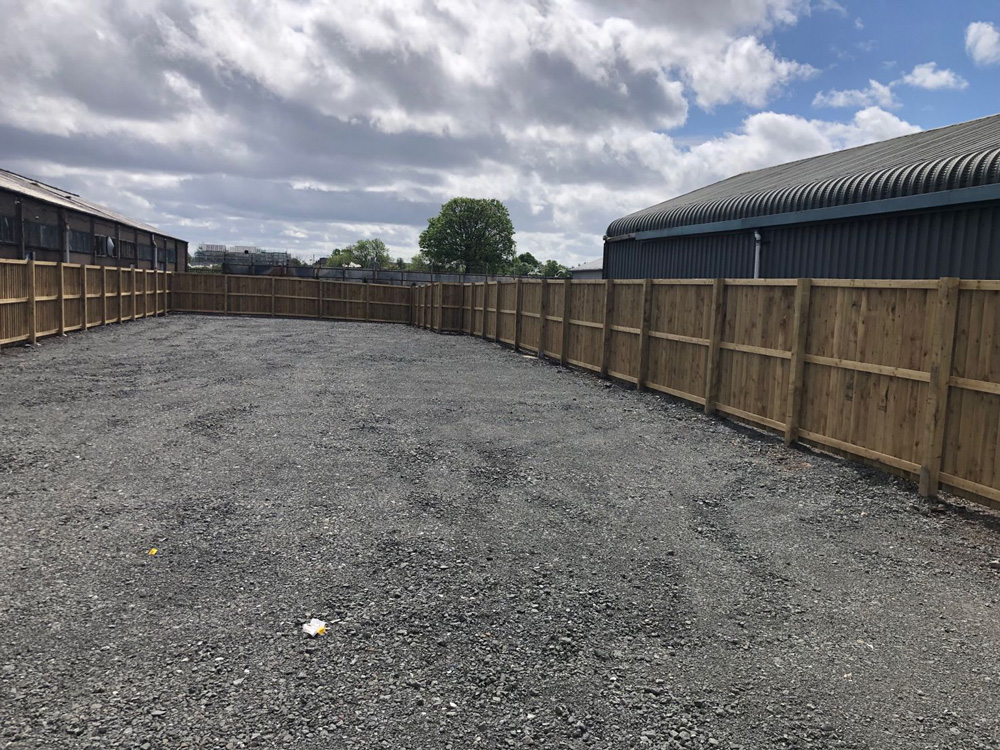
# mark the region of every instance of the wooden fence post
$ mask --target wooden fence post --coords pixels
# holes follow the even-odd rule
[[[29,335],[29,343],[33,345],[37,344],[37,329],[36,316],[37,312],[36,293],[36,276],[35,263],[34,259],[29,259],[26,265],[26,275],[27,289],[29,298],[28,309]]]
[[[123,270],[121,266],[117,266],[118,286],[118,312],[117,321],[120,325],[123,321],[123,303],[124,299],[123,284]]]
[[[136,267],[131,269],[132,287],[132,311],[131,320],[137,320],[137,307],[138,297],[137,280],[138,276]]]
[[[65,277],[64,273],[65,269],[64,263],[60,261],[57,266],[58,270],[58,296],[59,314],[58,335],[65,335],[66,312],[65,299]]]
[[[605,299],[603,325],[603,340],[601,366],[600,375],[604,378],[608,378],[608,365],[610,358],[613,325],[614,303],[614,282],[610,279],[606,279],[604,283],[605,287]]]
[[[81,307],[82,317],[81,321],[82,325],[81,331],[88,331],[88,306],[87,267],[85,263],[80,265],[81,281]]]
[[[520,345],[522,330],[522,313],[523,293],[522,280],[517,278],[515,284],[515,319],[514,342],[513,346],[515,351],[520,350]]]
[[[710,342],[707,355],[705,399],[704,410],[706,414],[715,414],[719,383],[719,368],[720,348],[725,316],[725,284],[724,279],[714,279],[711,303],[711,325]]]
[[[323,314],[323,283],[321,279],[317,278],[317,285],[318,283],[317,292],[317,319],[321,319]]]
[[[108,321],[107,320],[107,268],[104,266],[101,267],[101,288],[102,310],[102,321],[101,319],[102,326],[106,326]]]
[[[564,295],[562,325],[562,341],[560,357],[560,364],[565,367],[568,365],[568,352],[570,337],[571,301],[572,296],[571,291],[571,279],[564,280]]]
[[[797,440],[798,436],[803,386],[804,360],[807,340],[811,291],[811,280],[807,278],[797,280],[794,304],[792,341],[792,349],[788,373],[788,386],[784,438],[785,445],[790,445]]]
[[[501,282],[497,280],[496,285],[495,321],[494,332],[494,342],[499,344],[500,340],[501,291]]]
[[[224,312],[229,314],[229,275],[223,275],[224,297]]]
[[[271,284],[271,305],[270,314],[272,317],[275,316],[276,307],[275,276],[270,276]]]
[[[924,456],[919,475],[919,494],[925,497],[936,497],[939,486],[939,478],[942,460],[949,388],[954,352],[955,327],[958,307],[959,278],[946,277],[939,280],[937,298],[933,306],[934,316],[932,323],[934,331],[930,378],[926,403],[926,421],[923,432]]]
[[[549,305],[549,287],[548,280],[544,278],[541,280],[540,297],[540,313],[539,342],[537,356],[540,358],[544,357],[547,332]]]
[[[648,376],[649,362],[649,333],[651,321],[652,300],[653,292],[651,279],[646,277],[643,281],[643,312],[640,331],[639,363],[638,363],[636,388],[641,391],[645,388]]]

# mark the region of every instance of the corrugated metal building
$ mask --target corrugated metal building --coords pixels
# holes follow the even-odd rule
[[[0,169],[0,258],[31,258],[42,261],[54,261],[177,271],[186,270],[187,242],[164,234],[155,228],[124,216],[67,191]]]
[[[1000,278],[1000,114],[985,118],[797,161],[735,176],[613,221],[605,235],[604,270],[606,278],[763,278],[802,277],[903,279],[954,276],[971,279]]]

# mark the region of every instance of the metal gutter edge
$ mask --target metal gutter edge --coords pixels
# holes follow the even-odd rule
[[[664,238],[738,231],[767,227],[838,220],[883,214],[938,208],[966,204],[1000,200],[1000,183],[930,193],[794,212],[675,227],[666,229],[637,232],[632,235],[608,238],[607,242],[620,241],[633,238],[639,242]]]

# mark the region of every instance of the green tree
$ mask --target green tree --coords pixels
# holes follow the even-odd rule
[[[432,270],[431,262],[423,252],[420,252],[412,257],[408,264],[406,266],[406,270],[412,271],[427,272]]]
[[[354,264],[366,269],[375,268],[383,269],[392,267],[393,261],[384,242],[378,238],[362,239],[343,249],[335,249],[325,264],[329,267],[342,267]]]
[[[541,269],[542,276],[550,278],[566,278],[570,277],[569,269],[555,261],[550,259],[545,262]]]
[[[518,255],[508,269],[509,274],[517,276],[525,276],[539,273],[541,263],[531,254],[526,252]]]
[[[514,229],[506,206],[497,199],[454,198],[443,205],[440,214],[428,220],[428,227],[420,234],[419,247],[432,266],[443,270],[490,273],[504,269],[513,261],[515,248]]]

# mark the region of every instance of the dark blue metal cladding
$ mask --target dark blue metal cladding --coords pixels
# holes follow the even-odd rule
[[[878,278],[891,279],[957,277],[969,279],[1000,279],[1000,201],[962,208],[871,216],[833,222],[781,226],[762,230],[761,276],[765,278]],[[753,232],[745,232],[682,236],[643,242],[632,240],[605,243],[605,277],[610,278],[749,278],[753,276],[754,247]]]
[[[754,241],[751,233],[736,233],[680,237],[641,242],[630,240],[606,244],[605,277],[615,279],[644,278],[734,278],[753,277]]]

